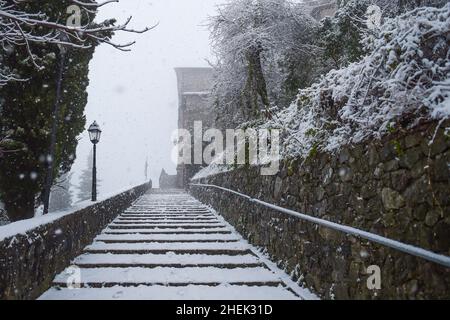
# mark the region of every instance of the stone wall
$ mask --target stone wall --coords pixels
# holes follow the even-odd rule
[[[0,300],[33,299],[38,297],[49,288],[55,276],[69,266],[72,260],[81,253],[84,247],[90,244],[98,233],[103,229],[135,200],[152,187],[149,183],[135,188],[104,201],[63,217],[49,224],[43,225],[27,232],[26,234],[19,234],[0,241]]]
[[[450,121],[446,121],[437,132],[434,142],[429,144],[437,128],[436,122],[423,124],[410,131],[393,133],[381,140],[345,148],[337,155],[322,153],[312,156],[304,162],[300,159],[286,160],[277,176],[261,177],[258,167],[244,168],[210,177],[195,182],[209,183],[235,190],[256,198],[304,213],[371,232],[446,255],[450,255],[450,136],[443,128],[450,127]],[[212,205],[253,244],[266,249],[271,258],[302,284],[326,299],[368,299],[385,298],[412,299],[435,298],[450,299],[450,269],[394,250],[349,236],[260,207],[234,195],[213,189],[192,186],[189,191],[201,200]],[[368,269],[372,264],[381,267],[382,289],[373,291],[367,288]]]

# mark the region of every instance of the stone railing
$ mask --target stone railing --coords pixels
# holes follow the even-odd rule
[[[55,276],[66,268],[76,256],[80,254],[85,246],[89,245],[98,233],[103,229],[124,210],[128,208],[135,200],[152,188],[150,182],[84,208],[71,212],[45,216],[40,218],[18,222],[0,228],[0,234],[11,233],[0,240],[0,299],[14,300],[19,299],[34,299],[38,297],[49,288]],[[15,229],[18,233],[14,234]]]
[[[436,132],[436,123],[423,124],[410,131],[393,133],[382,140],[344,148],[335,156],[326,153],[318,154],[305,161],[298,159],[284,160],[277,176],[261,176],[258,167],[243,168],[198,180],[193,182],[221,186],[276,205],[330,221],[354,227],[445,255],[450,255],[450,137],[444,128],[450,127],[450,121],[446,121],[437,132],[432,144],[429,144]],[[450,292],[450,269],[385,247],[362,240],[265,208],[223,191],[211,188],[192,186],[189,191],[200,200],[213,206],[253,244],[266,250],[269,255],[297,281],[326,299],[364,299],[389,298],[412,299],[433,298],[448,299]],[[381,290],[371,290],[367,284],[371,265],[381,269]]]

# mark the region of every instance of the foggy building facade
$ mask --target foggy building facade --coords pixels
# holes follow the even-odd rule
[[[170,175],[163,169],[160,175],[159,181],[159,185],[160,189],[173,189],[177,188],[178,180],[177,182],[178,178],[177,175]]]
[[[203,132],[214,126],[214,113],[210,99],[213,80],[213,68],[175,68],[178,86],[178,99],[179,103],[178,128],[189,130],[193,138],[194,136],[194,122],[201,121],[203,128]],[[189,181],[201,168],[207,164],[200,165],[190,164],[182,164],[177,166],[177,187],[184,188]],[[194,158],[192,153],[192,160]]]

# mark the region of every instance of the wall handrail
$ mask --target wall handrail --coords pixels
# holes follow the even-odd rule
[[[246,199],[251,202],[256,203],[263,206],[301,219],[324,227],[362,238],[405,253],[433,262],[446,267],[450,269],[450,257],[443,255],[421,248],[388,238],[356,228],[336,223],[304,214],[259,200],[233,190],[210,184],[204,184],[194,183],[189,186],[213,188],[228,192]]]

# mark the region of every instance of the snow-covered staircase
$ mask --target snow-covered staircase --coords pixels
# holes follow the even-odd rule
[[[190,300],[203,299],[211,300],[234,299],[305,299],[314,298],[308,291],[300,288],[283,272],[263,257],[238,234],[231,226],[212,210],[187,194],[183,191],[175,190],[165,191],[153,190],[148,194],[143,196],[107,227],[71,266],[55,278],[53,285],[40,299],[154,299]]]

